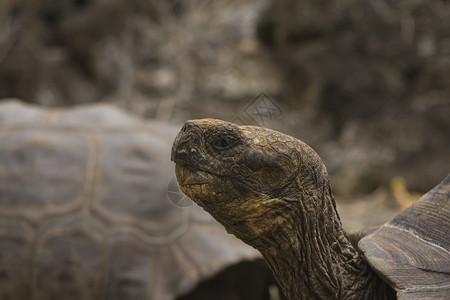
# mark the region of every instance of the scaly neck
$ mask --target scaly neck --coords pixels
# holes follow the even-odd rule
[[[317,193],[302,193],[298,199],[281,198],[286,204],[283,212],[285,221],[260,237],[257,241],[253,241],[254,246],[261,252],[272,269],[286,296],[291,299],[395,299],[394,291],[377,276],[364,259],[351,245],[343,229],[334,205],[334,200],[329,187],[325,187],[321,195],[322,199],[317,199]]]

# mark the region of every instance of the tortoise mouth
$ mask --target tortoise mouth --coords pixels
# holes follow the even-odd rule
[[[183,186],[190,186],[208,184],[212,182],[217,175],[201,169],[194,167],[194,166],[182,163],[177,163],[175,170],[176,174],[179,184]]]
[[[207,202],[212,199],[216,196],[216,191],[215,189],[220,176],[214,174],[192,166],[193,165],[181,164],[177,164],[175,169],[178,182],[182,191],[185,194],[195,202],[201,206],[208,206]]]

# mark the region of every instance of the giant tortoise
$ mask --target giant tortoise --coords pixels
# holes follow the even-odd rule
[[[170,148],[178,128],[162,123],[140,121],[112,106],[104,104],[89,105],[68,109],[45,109],[10,100],[0,102],[0,299],[4,300],[133,299],[160,300],[173,299],[184,294],[183,299],[267,299],[267,285],[271,282],[269,269],[254,261],[260,254],[228,233],[203,210],[196,205],[184,208],[173,205],[167,195],[168,184],[175,171],[170,161]],[[191,290],[201,282],[207,291]],[[211,279],[217,274],[219,281]]]
[[[362,239],[358,245],[363,254],[353,247],[340,222],[326,169],[320,158],[309,146],[297,139],[273,130],[251,126],[239,126],[228,122],[211,119],[187,121],[175,140],[172,151],[172,159],[176,164],[177,178],[184,193],[207,210],[232,233],[261,252],[272,269],[286,296],[290,299],[396,299],[450,299],[450,175],[435,188],[389,222]]]

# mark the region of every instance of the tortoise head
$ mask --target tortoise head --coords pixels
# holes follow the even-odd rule
[[[186,122],[174,142],[172,150],[172,159],[176,164],[176,175],[181,188],[184,193],[210,213],[230,231],[242,239],[252,238],[263,233],[278,224],[282,223],[289,214],[289,199],[298,199],[298,194],[314,192],[320,178],[327,178],[325,168],[317,154],[306,144],[292,137],[273,130],[252,126],[239,126],[235,124],[215,119],[201,119]]]
[[[176,164],[176,176],[183,192],[212,215],[228,229],[242,239],[253,238],[281,223],[289,216],[289,199],[298,199],[299,194],[314,193],[320,180],[327,179],[325,167],[316,153],[304,143],[292,137],[270,129],[252,126],[239,126],[228,122],[212,119],[201,119],[186,122],[174,142],[172,149],[172,159]]]

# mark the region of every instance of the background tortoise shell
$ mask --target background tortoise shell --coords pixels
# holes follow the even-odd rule
[[[237,262],[256,258],[260,255],[228,233],[197,205],[181,209],[167,200],[167,187],[174,174],[173,166],[170,162],[170,148],[178,128],[165,124],[138,120],[111,106],[103,104],[84,106],[73,109],[44,109],[14,101],[0,102],[0,299],[171,299],[190,290],[200,281]]]

